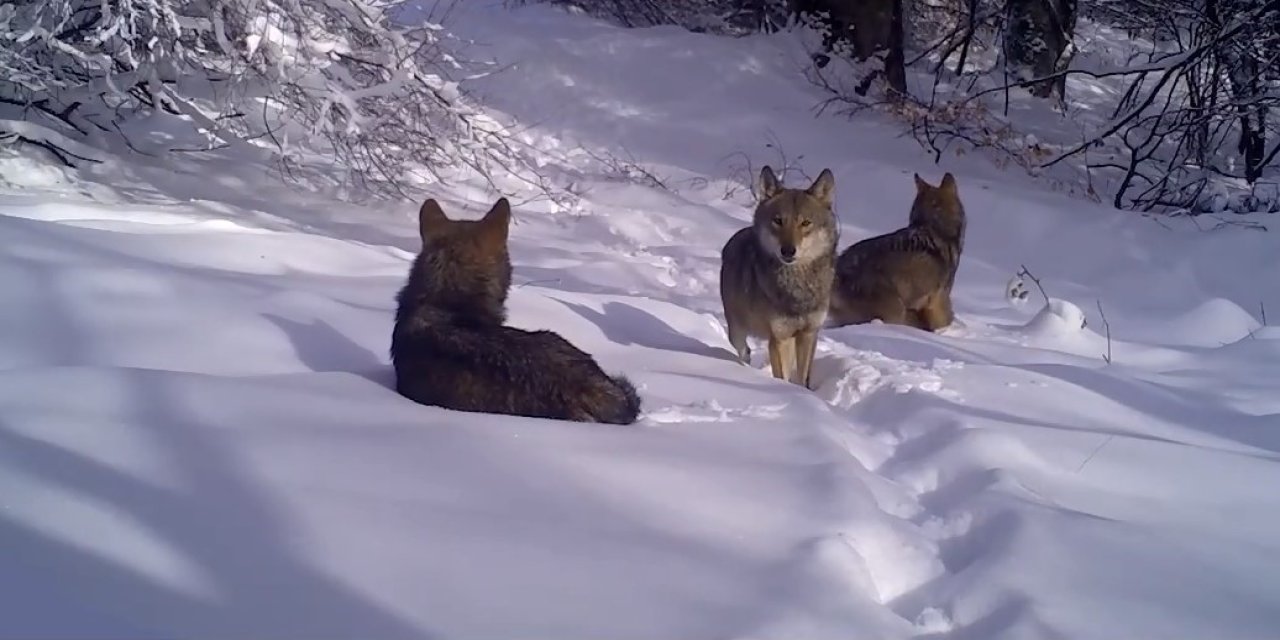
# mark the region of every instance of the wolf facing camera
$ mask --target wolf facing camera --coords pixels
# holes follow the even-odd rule
[[[751,226],[737,231],[721,249],[720,290],[729,339],[743,365],[750,363],[749,337],[767,339],[772,376],[810,388],[812,366],[818,334],[826,318],[835,271],[838,225],[833,209],[835,181],[831,169],[824,169],[808,189],[785,188],[769,165],[760,172],[758,201]]]

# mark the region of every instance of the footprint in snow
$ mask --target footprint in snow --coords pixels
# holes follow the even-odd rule
[[[744,407],[732,408],[725,407],[713,399],[686,404],[668,406],[646,413],[644,418],[652,422],[660,424],[718,422],[730,422],[741,418],[776,419],[781,417],[787,405],[748,405]]]

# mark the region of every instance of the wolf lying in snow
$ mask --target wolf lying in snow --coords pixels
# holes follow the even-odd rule
[[[505,303],[510,286],[512,268],[508,251],[508,231],[511,214],[509,202],[503,197],[479,221],[451,221],[433,198],[423,203],[418,216],[422,248],[397,299],[398,304],[391,345],[397,392],[419,403],[458,410],[590,422],[629,424],[636,421],[641,403],[632,384],[624,377],[609,377],[590,356],[552,331],[528,331],[505,326]]]

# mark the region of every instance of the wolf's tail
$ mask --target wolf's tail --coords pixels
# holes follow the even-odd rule
[[[612,393],[607,394],[605,400],[591,410],[595,421],[611,424],[629,425],[637,421],[641,407],[641,402],[638,394],[633,384],[624,376],[619,375],[611,378],[614,388]]]
[[[552,331],[528,331],[505,326],[473,327],[443,324],[393,334],[392,354],[397,373],[397,389],[406,396],[424,404],[460,410],[545,418],[632,425],[639,417],[641,401],[632,383],[624,377],[610,377],[591,356]]]

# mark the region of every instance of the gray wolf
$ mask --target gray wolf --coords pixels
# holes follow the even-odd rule
[[[954,320],[951,293],[963,248],[967,216],[959,197],[957,182],[952,174],[946,173],[938,187],[934,187],[915,174],[916,195],[911,209],[907,226],[891,233],[865,239],[846,248],[837,261],[835,287],[832,294],[828,326],[834,327],[869,322],[877,318],[885,323],[911,326],[928,331],[936,331],[951,324]]]
[[[636,421],[641,406],[636,390],[626,378],[608,376],[589,355],[552,331],[528,331],[506,326],[505,303],[511,283],[512,268],[508,251],[508,232],[511,214],[509,202],[502,197],[480,221],[451,221],[433,198],[423,203],[418,216],[422,247],[399,294],[391,347],[397,392],[418,403],[457,410],[587,422],[630,424]]]
[[[751,360],[747,337],[767,339],[772,376],[808,387],[818,333],[826,319],[834,276],[838,226],[832,207],[835,183],[833,174],[826,168],[808,189],[785,188],[768,165],[760,173],[759,198],[751,226],[737,231],[721,250],[720,292],[730,341],[744,365]]]

